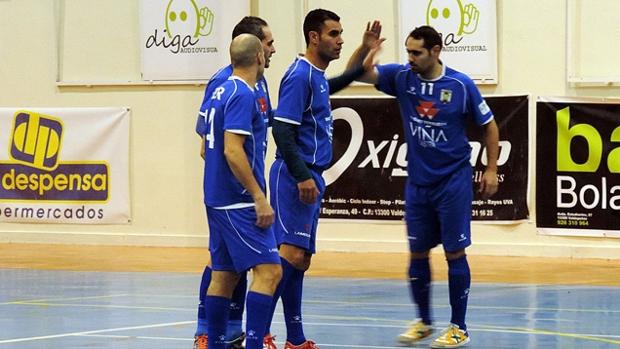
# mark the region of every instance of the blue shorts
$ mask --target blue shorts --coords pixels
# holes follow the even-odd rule
[[[464,166],[434,186],[418,186],[412,183],[407,182],[405,216],[407,227],[409,246],[411,252],[421,252],[426,251],[442,243],[445,251],[454,252],[465,248],[471,245],[471,232],[470,225],[473,194],[472,183],[472,170],[470,166]]]
[[[285,244],[296,246],[303,249],[312,254],[316,253],[316,234],[320,209],[320,203],[325,190],[325,182],[321,175],[315,171],[310,170],[317,187],[320,192],[317,200],[314,204],[308,205],[301,202],[299,198],[299,192],[296,181],[289,172],[286,165],[283,160],[277,159],[273,164],[270,170],[270,201],[274,209],[276,214],[274,226],[274,231],[278,245]]]
[[[236,209],[215,209],[207,206],[207,215],[210,233],[209,250],[211,255],[212,269],[218,271],[231,271],[239,273],[261,264],[281,264],[272,227],[262,229],[255,225],[256,219],[255,207]]]

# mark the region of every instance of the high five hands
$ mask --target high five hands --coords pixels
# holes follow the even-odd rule
[[[375,21],[367,23],[366,29],[363,35],[362,45],[368,50],[368,52],[362,64],[363,68],[367,71],[372,69],[377,62],[375,61],[375,57],[378,52],[380,52],[382,43],[387,39],[381,37],[381,33],[382,27],[380,21],[376,20]]]

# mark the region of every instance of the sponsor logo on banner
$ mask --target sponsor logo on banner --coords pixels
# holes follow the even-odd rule
[[[612,218],[620,209],[620,104],[602,103],[575,103],[538,102],[538,125],[539,123],[537,155],[537,227],[563,230],[577,236],[576,231],[582,231],[584,235],[606,235],[595,231],[620,230],[620,223]]]
[[[336,98],[332,100],[334,123],[334,158],[332,166],[323,173],[327,187],[322,203],[321,218],[345,218],[387,220],[399,220],[403,218],[405,201],[403,193],[407,174],[407,147],[403,133],[403,124],[397,102],[393,99]],[[498,160],[498,178],[501,190],[491,199],[483,200],[476,194],[472,203],[472,215],[474,220],[496,220],[509,221],[527,218],[528,143],[527,108],[528,96],[487,97],[500,126],[500,152]],[[472,181],[475,187],[480,183],[487,161],[480,128],[473,128],[468,131],[472,151],[470,161],[473,171]],[[405,124],[409,124],[409,117]]]
[[[401,42],[405,42],[409,34],[414,28],[426,25],[433,27],[441,35],[443,46],[441,56],[442,60],[447,66],[463,72],[475,79],[491,82],[497,82],[497,50],[496,0],[400,0]],[[407,59],[406,52],[403,48],[401,57],[404,63]]]
[[[211,36],[216,18],[214,12],[207,6],[199,7],[196,0],[167,0],[167,5],[165,8],[165,13],[162,13],[160,26],[153,28],[153,34],[147,37],[145,44],[145,48],[162,48],[167,49],[174,54],[200,54],[217,52],[217,47],[207,47],[201,44],[201,38]]]
[[[61,161],[61,150],[64,131],[64,127],[61,119],[51,116],[29,111],[20,110],[15,113],[9,144],[9,161],[0,161],[0,201],[69,202],[106,202],[109,197],[109,168],[107,162],[85,161],[77,161],[65,162]]]
[[[118,107],[89,108],[0,108],[0,178],[0,222],[25,223],[106,224],[128,223],[130,219],[129,184],[128,171],[129,120],[130,109]]]
[[[185,80],[208,79],[220,68],[230,64],[228,50],[231,32],[240,19],[250,14],[250,0],[219,1],[203,0],[140,0],[139,10],[140,22],[141,72],[143,80]]]
[[[462,40],[464,36],[475,33],[478,28],[479,19],[481,14],[479,9],[476,7],[475,2],[467,2],[459,0],[429,0],[426,12],[426,24],[433,27],[442,34],[445,47],[449,47],[454,44],[458,44]],[[486,51],[486,47],[480,46],[480,51]]]

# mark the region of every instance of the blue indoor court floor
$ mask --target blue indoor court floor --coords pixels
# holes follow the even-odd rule
[[[20,269],[0,269],[0,348],[191,348],[196,314],[196,292],[200,274],[191,273],[117,272],[81,272]],[[468,325],[472,340],[467,348],[620,348],[620,287],[473,283],[469,302]],[[307,337],[316,341],[321,348],[403,348],[395,342],[396,336],[405,329],[415,313],[404,280],[354,279],[307,277],[305,285],[305,328]],[[433,285],[433,300],[437,331],[442,329],[449,318],[446,282],[438,282]],[[285,331],[281,311],[278,307],[272,330],[281,349]],[[418,344],[413,348],[427,348],[428,340]]]

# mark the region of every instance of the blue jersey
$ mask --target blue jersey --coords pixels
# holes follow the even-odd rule
[[[264,172],[265,168],[264,163],[267,144],[267,120],[261,115],[259,105],[255,97],[255,90],[239,77],[231,76],[226,82],[215,88],[211,96],[204,105],[205,123],[204,132],[200,135],[205,136],[204,199],[207,206],[215,208],[239,208],[251,206],[254,202],[252,197],[232,173],[224,155],[224,133],[229,132],[247,136],[243,147],[254,176],[264,193],[266,188]]]
[[[332,158],[332,142],[333,122],[329,94],[329,88],[324,71],[314,66],[306,59],[298,56],[286,72],[281,82],[278,106],[274,119],[299,126],[296,138],[296,143],[299,148],[301,158],[306,164],[323,169],[328,167]],[[281,158],[281,154],[277,150],[275,158]]]
[[[196,124],[196,132],[201,135],[205,133],[205,129],[206,125],[204,112],[206,108],[206,105],[210,99],[216,87],[227,81],[230,76],[232,75],[233,69],[232,65],[228,65],[218,71],[210,78],[206,88]],[[270,121],[272,118],[272,108],[269,95],[268,86],[264,76],[256,82],[255,90],[256,100],[259,105],[262,116]]]
[[[469,77],[444,65],[441,76],[433,80],[424,80],[417,73],[413,72],[408,64],[389,64],[377,66],[379,76],[377,89],[398,99],[408,148],[408,170],[409,180],[418,185],[424,186],[434,184],[469,163],[471,151],[466,134],[466,124],[471,117],[477,125],[483,125],[493,120],[493,115],[474,83]]]

